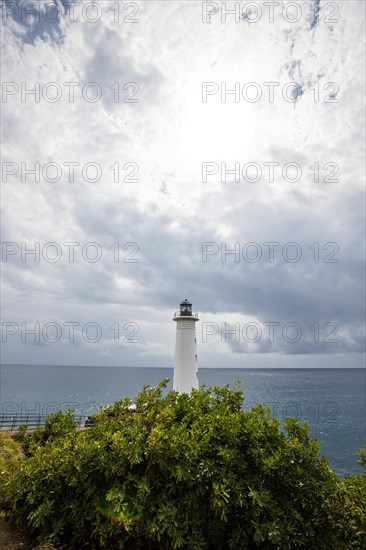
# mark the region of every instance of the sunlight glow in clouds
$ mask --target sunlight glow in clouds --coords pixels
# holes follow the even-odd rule
[[[19,251],[3,256],[3,322],[9,322],[3,343],[3,362],[172,366],[175,327],[170,319],[180,300],[188,296],[203,323],[243,323],[246,318],[262,325],[266,322],[298,323],[304,334],[299,342],[260,340],[256,343],[221,341],[220,332],[198,345],[200,366],[362,366],[363,359],[364,150],[360,144],[364,142],[364,3],[357,0],[334,2],[337,23],[322,0],[319,13],[313,1],[299,1],[301,19],[291,24],[279,10],[272,23],[262,1],[263,16],[255,23],[212,15],[210,24],[202,22],[202,2],[143,2],[121,3],[118,23],[113,2],[100,2],[100,19],[92,24],[85,16],[85,2],[71,7],[61,0],[53,2],[64,15],[54,23],[36,17],[21,21],[21,11],[6,1],[7,19],[3,24],[3,82],[12,87],[2,98],[3,126],[2,160],[9,171],[2,183],[3,243],[15,243]],[[37,341],[29,334],[23,344],[21,325],[77,322],[75,343],[70,343],[64,329],[59,342]],[[138,343],[114,343],[110,325],[133,322],[139,325]],[[99,323],[103,335],[94,345],[82,339],[82,327],[89,322]],[[290,262],[281,252],[291,242],[299,243],[301,259]],[[58,243],[63,254],[56,262],[49,261],[44,248],[47,243]],[[263,254],[255,263],[244,255],[246,243],[255,242]],[[96,243],[102,253],[95,263],[84,254],[87,243]],[[327,323],[337,323],[339,343],[326,342]],[[218,252],[203,260],[202,245],[216,242]],[[279,243],[273,263],[265,256],[267,242]],[[32,251],[39,242],[39,262],[31,252],[22,257],[22,242]],[[40,85],[39,102],[29,93],[22,98],[22,87],[29,91]],[[203,180],[203,163],[212,163],[214,171]],[[256,102],[251,101],[256,87],[245,88],[254,82],[262,95]],[[56,173],[52,163],[59,165],[60,181],[46,181]],[[73,262],[64,243],[76,243]],[[320,341],[314,342],[313,325],[319,323]],[[297,83],[298,102],[288,100],[295,88],[290,83]],[[29,171],[39,162],[39,183]],[[260,178],[253,182],[253,166],[260,167]],[[216,92],[202,98],[208,82]],[[239,84],[240,96],[220,93],[234,89]],[[94,178],[95,163],[100,167],[100,178]],[[131,24],[123,20],[130,15],[139,21]],[[74,162],[74,179],[70,179],[69,165]],[[272,182],[268,167],[271,162],[275,173]],[[332,263],[327,256],[338,246]],[[61,89],[59,102],[51,99]],[[38,9],[52,2],[37,2]],[[268,98],[271,83],[274,101]],[[101,98],[92,99],[100,88]],[[234,173],[239,163],[239,181]]]

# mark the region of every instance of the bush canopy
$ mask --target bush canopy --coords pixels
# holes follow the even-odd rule
[[[325,458],[319,455],[319,443],[311,439],[308,426],[290,417],[281,423],[271,416],[270,409],[257,404],[248,413],[243,410],[243,393],[237,388],[219,387],[195,389],[189,394],[165,391],[167,379],[154,388],[147,386],[134,399],[125,398],[93,416],[94,425],[78,431],[71,411],[50,415],[44,428],[27,435],[24,428],[19,436],[25,456],[12,453],[12,467],[3,468],[0,493],[2,508],[18,522],[26,525],[35,538],[72,549],[201,549],[304,549],[365,548],[365,476],[352,476],[345,484],[331,471]]]

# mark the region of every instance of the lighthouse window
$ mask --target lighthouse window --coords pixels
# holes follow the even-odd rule
[[[191,316],[192,312],[192,305],[186,298],[180,305],[180,311],[182,316]]]

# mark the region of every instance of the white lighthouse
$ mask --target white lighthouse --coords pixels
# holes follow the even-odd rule
[[[198,369],[196,347],[196,340],[195,323],[199,320],[197,314],[192,313],[192,305],[186,298],[180,305],[180,311],[175,313],[173,320],[177,322],[176,331],[175,360],[173,384],[173,389],[181,393],[190,393],[192,388],[198,389],[199,385],[198,380]]]

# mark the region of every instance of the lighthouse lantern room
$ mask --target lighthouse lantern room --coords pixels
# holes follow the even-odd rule
[[[192,312],[192,305],[186,298],[180,305],[180,311],[175,313],[173,320],[177,323],[176,328],[175,363],[174,368],[173,389],[181,393],[189,393],[193,388],[198,389],[199,385],[198,380],[198,368],[196,348],[196,339],[195,324],[199,319],[197,314]]]

